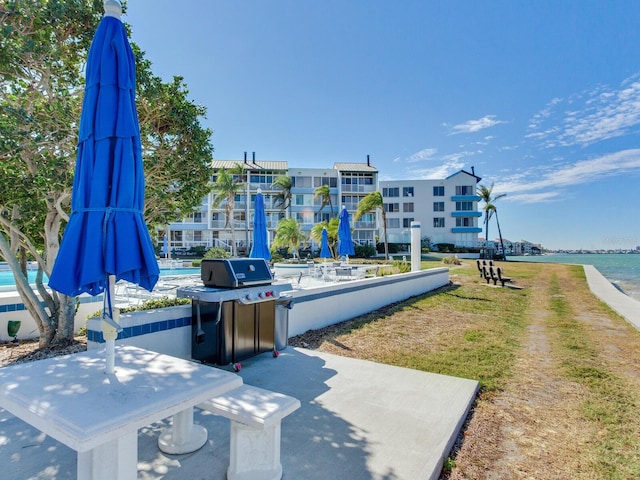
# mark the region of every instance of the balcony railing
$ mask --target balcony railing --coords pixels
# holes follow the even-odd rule
[[[369,193],[375,191],[375,186],[373,185],[352,185],[342,184],[341,186],[341,190],[344,194],[344,192]]]
[[[358,221],[354,221],[353,224],[353,228],[358,229],[372,229],[376,228],[376,226],[375,222]]]

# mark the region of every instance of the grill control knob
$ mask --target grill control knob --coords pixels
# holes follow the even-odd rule
[[[261,292],[258,294],[259,298],[264,299],[265,297],[265,293],[263,292]]]
[[[252,301],[253,299],[252,295],[251,294],[247,294],[245,297],[246,300],[248,301]]]

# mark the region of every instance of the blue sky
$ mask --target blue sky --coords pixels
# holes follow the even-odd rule
[[[144,50],[156,74],[168,80],[175,75],[183,76],[193,101],[208,108],[204,124],[213,130],[214,158],[222,160],[242,159],[243,152],[256,152],[257,160],[287,160],[291,166],[330,167],[336,162],[364,162],[368,154],[383,179],[439,178],[473,166],[485,185],[495,184],[494,192],[508,195],[496,202],[503,236],[513,241],[524,239],[552,248],[633,248],[640,245],[640,27],[640,1],[533,1],[325,0],[320,2],[272,0],[130,0],[123,20],[132,26],[132,39]]]

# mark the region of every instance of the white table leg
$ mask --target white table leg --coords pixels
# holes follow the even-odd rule
[[[137,480],[137,456],[138,448],[137,444],[138,438],[137,431],[132,432],[85,452],[78,452],[77,457],[77,476],[78,480]]]
[[[158,440],[159,449],[163,452],[169,454],[182,454],[194,452],[199,449],[206,443],[208,436],[207,429],[201,426],[193,424],[193,406],[173,415],[172,426],[164,431],[160,436]]]

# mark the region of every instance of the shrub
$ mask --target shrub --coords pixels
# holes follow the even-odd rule
[[[152,299],[145,301],[140,305],[136,306],[129,306],[120,309],[120,313],[128,313],[138,311],[150,310],[190,304],[192,300],[185,298],[174,298],[164,297],[159,299]],[[88,316],[88,318],[101,318],[103,311],[101,309]]]
[[[355,256],[361,258],[369,258],[373,257],[376,253],[376,249],[373,246],[369,245],[356,245],[354,251],[355,249]]]
[[[230,258],[231,254],[224,249],[220,247],[215,247],[210,249],[205,253],[203,258],[205,259],[224,258]]]
[[[392,261],[392,265],[398,269],[398,273],[407,273],[411,271],[411,264],[412,263],[403,261],[397,260]]]
[[[458,257],[454,255],[455,256],[449,256],[445,257],[442,259],[443,263],[453,265],[461,265],[462,262],[461,261]]]
[[[448,243],[438,243],[437,245],[436,243],[437,251],[445,253],[453,252],[455,248],[454,244]]]

